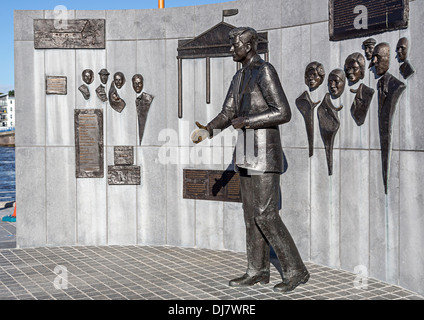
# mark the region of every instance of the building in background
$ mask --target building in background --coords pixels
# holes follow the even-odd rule
[[[0,131],[10,131],[15,129],[15,101],[14,92],[12,91],[6,94],[0,94]]]

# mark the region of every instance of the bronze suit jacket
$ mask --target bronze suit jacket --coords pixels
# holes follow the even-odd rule
[[[234,155],[235,170],[238,167],[261,172],[273,172],[282,173],[284,169],[283,162],[284,157],[280,138],[279,125],[291,120],[291,110],[277,73],[273,66],[261,59],[259,55],[255,55],[242,69],[237,72],[233,78],[221,112],[207,125],[210,134],[213,135],[213,130],[218,129],[222,130],[230,126],[232,120],[238,117],[247,117],[249,121],[249,126],[239,131],[238,139]]]
[[[381,151],[383,174],[383,178],[385,186],[385,192],[387,195],[388,177],[392,140],[392,130],[396,108],[401,95],[406,88],[405,84],[387,72],[378,82],[378,105],[379,127]]]

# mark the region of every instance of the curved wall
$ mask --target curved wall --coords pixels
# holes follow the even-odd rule
[[[106,50],[34,50],[32,19],[54,18],[53,11],[15,11],[15,43],[16,135],[16,176],[18,210],[17,243],[19,247],[79,245],[166,245],[245,251],[245,235],[241,204],[182,199],[183,168],[226,169],[231,162],[232,147],[219,146],[210,141],[195,147],[189,139],[195,120],[206,124],[219,112],[236,67],[231,58],[211,58],[211,105],[205,102],[206,61],[201,59],[183,61],[183,119],[178,119],[177,56],[178,40],[195,37],[221,21],[223,9],[239,8],[238,16],[225,18],[226,22],[236,26],[248,25],[260,31],[268,31],[270,61],[276,68],[292,108],[293,117],[290,123],[281,126],[282,141],[288,162],[288,169],[281,179],[282,203],[281,214],[296,242],[304,260],[352,271],[363,265],[371,276],[424,294],[424,256],[421,245],[424,241],[422,167],[424,145],[421,107],[424,95],[419,82],[424,59],[421,55],[424,13],[424,0],[411,1],[410,24],[409,29],[374,35],[377,42],[388,42],[392,47],[391,73],[400,79],[394,51],[398,38],[409,37],[412,46],[409,59],[418,71],[409,81],[396,112],[389,192],[385,196],[382,182],[376,96],[363,126],[357,127],[349,113],[353,98],[347,85],[339,103],[345,106],[340,113],[341,127],[334,144],[334,175],[328,177],[325,154],[315,114],[314,155],[309,159],[304,120],[293,102],[306,88],[303,79],[305,66],[314,59],[324,64],[327,75],[333,69],[342,67],[346,56],[356,51],[362,52],[361,45],[364,38],[335,42],[328,41],[328,0],[242,0],[232,2],[202,6],[146,10],[68,11],[68,18],[106,18]],[[74,109],[99,108],[104,110],[105,168],[113,163],[113,146],[132,145],[135,150],[135,164],[141,167],[141,186],[110,186],[104,179],[75,179]],[[128,106],[120,115],[106,103],[100,103],[94,93],[87,102],[77,89],[82,83],[80,73],[87,68],[94,70],[97,78],[90,87],[93,91],[100,83],[96,72],[106,67],[111,74],[121,70],[128,80],[121,93]],[[134,93],[129,80],[136,73],[144,75],[144,91],[155,96],[149,113],[143,141],[139,146]],[[64,96],[45,96],[45,75],[65,75],[68,79],[68,94]],[[311,94],[314,101],[322,100],[327,90],[325,84]],[[368,71],[363,82],[375,89],[377,82]],[[232,139],[234,132],[228,129],[219,139]]]

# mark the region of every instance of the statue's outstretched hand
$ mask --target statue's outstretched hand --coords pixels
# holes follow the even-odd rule
[[[210,137],[209,132],[207,129],[207,127],[200,124],[200,123],[196,121],[196,126],[197,124],[198,129],[194,130],[191,136],[191,141],[192,139],[193,143],[197,144],[206,139]]]

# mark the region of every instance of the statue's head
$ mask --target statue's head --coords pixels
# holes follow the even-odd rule
[[[399,62],[403,62],[407,59],[408,53],[409,43],[407,38],[403,37],[398,41],[396,49],[397,55]]]
[[[257,32],[253,29],[249,27],[240,27],[231,30],[229,34],[231,46],[230,52],[232,53],[234,61],[243,63],[247,59],[256,54],[258,41],[258,36]]]
[[[365,52],[365,57],[368,59],[366,60],[371,60],[373,52],[376,42],[376,40],[372,38],[369,38],[363,42],[363,48]]]
[[[350,82],[355,83],[364,78],[365,72],[365,60],[364,56],[360,53],[357,52],[350,55],[346,58],[344,68],[346,77]]]
[[[94,75],[93,71],[89,69],[85,69],[82,73],[82,77],[83,81],[87,84],[91,84],[94,80]]]
[[[103,84],[106,84],[108,80],[108,78],[110,74],[107,69],[101,69],[99,73],[100,79]]]
[[[328,87],[331,94],[333,98],[337,98],[341,96],[344,91],[345,86],[346,78],[344,71],[341,69],[336,69],[330,72],[328,79]]]
[[[132,81],[133,87],[136,92],[137,93],[141,93],[142,90],[144,85],[144,80],[141,74],[137,74],[133,76]]]
[[[124,84],[125,84],[126,80],[124,74],[121,72],[116,72],[114,75],[114,80],[115,86],[119,89],[121,89]]]
[[[388,43],[380,43],[374,48],[373,55],[371,62],[370,67],[374,66],[375,67],[375,71],[378,76],[382,76],[383,75],[388,71],[390,64],[390,47]]]
[[[325,76],[325,71],[323,65],[320,63],[315,61],[308,64],[305,70],[305,84],[312,90],[316,89],[317,88],[323,83]]]

